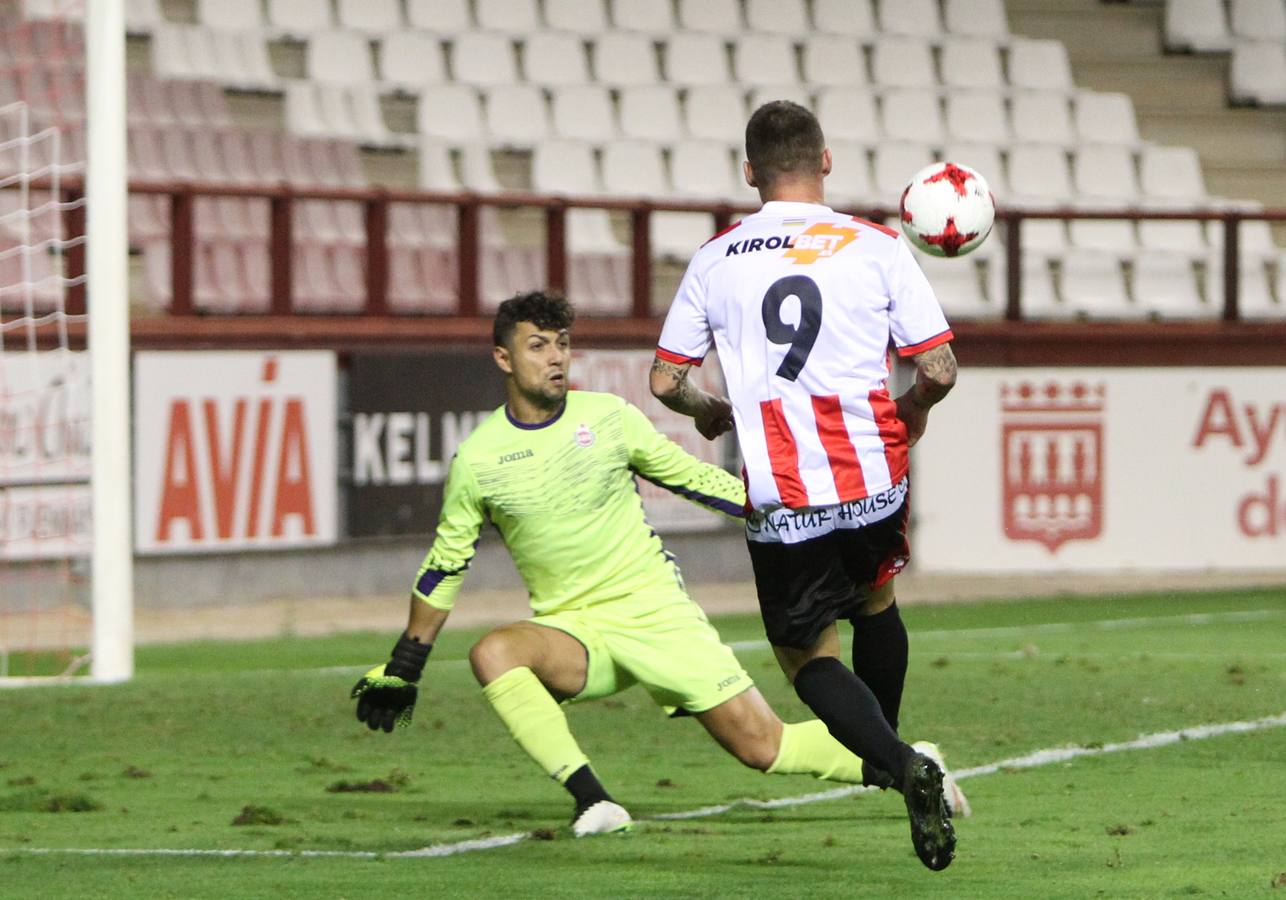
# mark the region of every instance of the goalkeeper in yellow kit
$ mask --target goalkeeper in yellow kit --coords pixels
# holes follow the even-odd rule
[[[407,627],[386,664],[370,671],[353,689],[358,717],[374,730],[408,723],[425,659],[454,602],[486,516],[497,527],[529,592],[534,617],[490,630],[471,650],[470,663],[486,697],[523,751],[572,794],[575,805],[571,826],[576,836],[626,830],[632,819],[601,785],[570,731],[559,702],[604,698],[639,682],[661,707],[692,714],[723,747],[746,765],[768,773],[802,773],[849,784],[862,782],[862,762],[834,739],[819,720],[784,725],[684,588],[677,565],[645,520],[635,474],[727,515],[742,517],[746,491],[738,477],[690,456],[656,430],[642,412],[616,395],[568,390],[572,309],[565,299],[537,292],[514,297],[501,304],[494,323],[494,361],[505,374],[507,400],[461,444],[451,464],[436,538],[417,575]]]

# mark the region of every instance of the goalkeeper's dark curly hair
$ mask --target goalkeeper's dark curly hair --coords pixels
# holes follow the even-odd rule
[[[571,303],[565,298],[557,294],[540,291],[534,291],[514,296],[502,302],[498,308],[493,325],[493,338],[495,346],[507,346],[519,322],[532,322],[538,329],[559,331],[571,328],[575,318],[575,313]]]

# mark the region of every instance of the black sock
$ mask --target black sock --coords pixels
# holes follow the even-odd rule
[[[898,717],[908,663],[908,643],[907,632],[895,602],[883,611],[872,616],[854,616],[852,620],[853,628],[853,671],[870,689],[877,699],[885,718],[895,732],[898,728]]]
[[[574,797],[576,805],[576,816],[591,806],[598,802],[612,799],[592,771],[589,765],[585,764],[578,769],[564,782],[564,786]]]
[[[871,690],[835,657],[814,658],[796,673],[794,685],[797,694],[826,725],[832,736],[853,753],[889,774],[894,780],[894,786],[900,786],[907,759],[913,752],[909,746],[901,742],[880,711],[879,704]]]

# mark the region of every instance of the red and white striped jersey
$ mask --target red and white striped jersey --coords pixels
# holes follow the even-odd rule
[[[727,382],[746,471],[750,506],[759,509],[829,506],[882,493],[906,476],[908,465],[906,433],[887,390],[890,338],[902,356],[914,355],[953,339],[947,321],[926,278],[897,231],[814,204],[774,201],[704,244],[691,261],[666,320],[656,355],[669,362],[701,364],[713,338]]]

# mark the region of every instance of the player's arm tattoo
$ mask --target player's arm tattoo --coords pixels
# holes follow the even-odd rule
[[[650,382],[652,392],[667,408],[685,415],[694,416],[701,411],[707,399],[705,392],[696,387],[688,378],[688,365],[680,366],[655,357],[652,364]]]
[[[941,401],[950,391],[956,382],[957,372],[957,363],[949,342],[930,349],[913,357],[917,372],[911,396],[916,404],[926,409]]]

